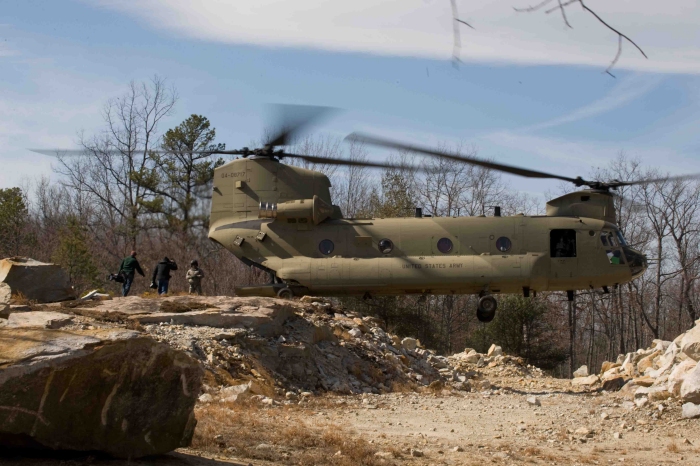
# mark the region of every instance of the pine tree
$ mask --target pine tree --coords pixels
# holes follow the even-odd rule
[[[213,143],[217,133],[206,117],[193,114],[179,125],[165,133],[162,143],[163,154],[151,153],[150,156],[154,162],[154,169],[137,175],[138,181],[152,193],[151,200],[142,202],[151,212],[161,214],[166,222],[165,228],[187,234],[197,227],[206,227],[208,222],[206,211],[202,203],[210,194],[214,169],[223,164],[223,160],[214,158],[205,151],[224,150],[226,145]]]
[[[89,249],[85,229],[77,218],[71,216],[60,232],[58,245],[53,255],[52,260],[63,268],[68,272],[71,283],[79,292],[87,286],[99,286],[98,270],[94,263],[93,257]]]
[[[21,189],[17,187],[0,189],[0,257],[12,256],[21,254],[23,247],[27,245],[31,239],[26,231],[29,214],[25,196]]]

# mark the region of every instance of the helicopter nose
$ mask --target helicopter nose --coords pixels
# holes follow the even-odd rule
[[[646,256],[640,252],[634,249],[628,247],[624,247],[623,249],[629,265],[632,274],[632,278],[634,279],[640,276],[647,270],[648,266],[648,262]]]

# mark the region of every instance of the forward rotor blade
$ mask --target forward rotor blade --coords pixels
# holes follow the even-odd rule
[[[574,183],[578,186],[586,184],[586,182],[580,178],[571,178],[548,173],[492,162],[472,157],[455,154],[448,152],[443,152],[428,148],[406,144],[360,133],[352,133],[344,139],[382,147],[398,149],[416,152],[428,155],[440,157],[483,167],[515,175],[531,178],[540,178],[557,179]]]
[[[68,157],[91,156],[98,154],[120,155],[125,153],[116,149],[92,151],[83,149],[56,149],[52,150],[42,149],[27,149],[30,151],[44,155],[55,157]],[[223,151],[180,151],[181,153],[204,154],[218,155],[222,154],[229,155],[236,155],[243,154],[243,152],[239,150],[225,150]],[[172,153],[175,151],[153,150],[147,150],[148,153],[165,154]],[[143,153],[140,149],[139,151],[133,151],[134,154]]]
[[[278,121],[279,129],[277,133],[273,134],[267,142],[271,147],[290,145],[296,137],[307,127],[323,117],[327,117],[332,113],[339,110],[332,107],[291,105],[277,104],[272,106],[278,115],[279,123]]]

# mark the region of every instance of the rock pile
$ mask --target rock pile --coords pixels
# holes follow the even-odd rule
[[[319,298],[305,297],[300,301],[285,301],[271,298],[191,297],[175,297],[152,299],[130,297],[104,301],[90,308],[72,308],[71,312],[92,318],[124,321],[174,348],[185,351],[200,361],[207,370],[205,401],[219,399],[231,401],[253,396],[301,399],[307,394],[329,392],[342,394],[383,393],[421,388],[462,390],[487,389],[492,386],[485,378],[489,371],[498,371],[499,375],[523,376],[538,371],[527,367],[520,359],[504,355],[500,347],[494,345],[486,355],[470,350],[448,357],[443,357],[424,347],[415,338],[400,338],[385,331],[380,321],[374,318],[361,316],[349,310],[334,309],[329,301]]]
[[[618,356],[616,362],[604,362],[601,367],[600,378],[604,389],[620,389],[624,392],[634,396],[635,402],[639,408],[651,402],[657,402],[669,399],[679,399],[683,404],[683,417],[690,418],[700,417],[700,345],[700,319],[693,328],[671,341],[654,340],[649,348]]]

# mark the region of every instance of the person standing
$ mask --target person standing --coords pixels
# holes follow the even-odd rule
[[[197,293],[197,295],[203,295],[201,282],[204,275],[203,271],[199,268],[197,260],[192,260],[189,268],[186,274],[186,279],[189,284],[189,294]]]
[[[171,277],[170,272],[178,269],[177,264],[166,256],[163,260],[158,263],[154,269],[152,280],[157,286],[157,290],[159,295],[167,294],[169,285],[169,281]]]
[[[145,275],[136,257],[136,251],[131,251],[130,256],[123,259],[120,265],[118,273],[123,275],[124,281],[122,285],[122,296],[126,297],[129,292],[135,276],[135,272],[138,272],[141,276],[145,276]]]

